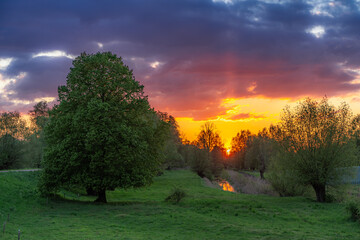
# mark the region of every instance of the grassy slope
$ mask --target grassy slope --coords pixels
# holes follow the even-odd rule
[[[134,190],[108,192],[108,199],[112,202],[107,205],[68,200],[53,200],[48,202],[36,196],[36,179],[39,173],[34,172],[18,173],[0,173],[0,223],[2,224],[10,212],[10,220],[7,224],[5,234],[0,233],[0,239],[16,239],[18,228],[22,231],[22,239],[163,239],[360,239],[360,224],[349,221],[342,204],[320,204],[305,198],[283,198],[263,196],[236,194],[202,186],[202,180],[189,171],[170,171],[155,179],[155,183],[149,188]],[[186,190],[188,197],[178,205],[172,205],[163,201],[173,186],[179,186]],[[81,201],[90,200],[86,197],[79,197]]]

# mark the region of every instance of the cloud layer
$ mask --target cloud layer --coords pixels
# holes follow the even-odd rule
[[[84,52],[111,51],[123,57],[126,64],[134,70],[135,77],[143,84],[153,106],[163,111],[167,111],[177,117],[191,117],[197,120],[210,119],[225,113],[227,109],[221,104],[224,98],[244,98],[260,96],[270,98],[295,98],[303,96],[339,96],[359,91],[359,84],[354,81],[358,78],[360,43],[360,14],[358,1],[302,1],[242,0],[224,1],[198,0],[150,1],[146,0],[116,1],[45,1],[35,0],[29,1],[0,1],[0,59],[13,59],[8,66],[0,68],[1,80],[4,86],[1,92],[0,110],[27,109],[38,97],[56,97],[57,87],[66,83],[66,76],[71,66],[72,57]],[[22,73],[26,74],[21,78],[17,77]],[[5,79],[16,79],[10,82]],[[246,113],[237,117],[245,117]]]

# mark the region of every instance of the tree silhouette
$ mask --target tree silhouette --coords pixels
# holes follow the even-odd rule
[[[235,137],[232,138],[231,145],[231,152],[233,156],[234,166],[238,169],[244,169],[245,165],[245,156],[249,142],[252,136],[251,132],[248,130],[241,130],[241,131],[237,133]]]
[[[223,148],[223,144],[219,135],[216,130],[215,124],[214,123],[206,122],[205,124],[201,126],[201,130],[197,137],[196,142],[196,146],[200,148],[201,149],[205,149],[210,152],[214,149],[213,148],[217,146]]]

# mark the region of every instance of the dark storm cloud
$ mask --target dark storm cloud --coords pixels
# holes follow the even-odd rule
[[[226,110],[221,105],[222,98],[237,98],[262,95],[269,98],[308,96],[334,96],[359,90],[359,86],[349,83],[356,77],[345,68],[360,68],[360,44],[358,40],[360,32],[360,16],[357,3],[350,1],[334,1],[333,3],[321,1],[236,1],[232,5],[208,0],[151,1],[145,0],[117,1],[10,1],[0,1],[0,58],[11,57],[16,58],[2,75],[15,77],[21,72],[27,72],[26,77],[9,86],[7,90],[15,92],[9,97],[16,99],[30,100],[36,97],[56,96],[57,85],[65,84],[71,61],[67,58],[32,57],[34,53],[59,50],[76,56],[82,52],[111,51],[124,57],[124,61],[133,69],[137,80],[143,83],[153,105],[161,110],[168,111],[176,116],[189,116],[198,119],[204,119],[221,114]],[[308,32],[313,26],[323,26],[326,32],[322,37],[318,38]],[[315,7],[321,7],[319,14],[311,14]],[[149,63],[160,62],[156,69],[152,68]],[[103,43],[103,48],[99,48],[98,42]]]

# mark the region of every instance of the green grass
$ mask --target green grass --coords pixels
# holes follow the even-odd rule
[[[154,184],[149,187],[135,190],[118,190],[107,193],[109,204],[95,204],[89,201],[94,198],[65,193],[68,199],[49,200],[41,198],[37,195],[36,188],[38,172],[0,173],[0,218],[1,228],[0,239],[16,239],[18,229],[21,229],[21,239],[100,239],[104,240],[111,239],[359,239],[360,233],[360,223],[349,221],[349,216],[343,204],[335,203],[318,204],[311,199],[301,197],[285,198],[238,194],[223,191],[203,186],[201,179],[189,171],[181,170],[177,171],[168,171],[163,175],[156,178]],[[188,195],[178,204],[167,203],[164,200],[175,186],[184,189]],[[2,234],[2,225],[10,213],[10,220],[6,225],[5,234]]]

